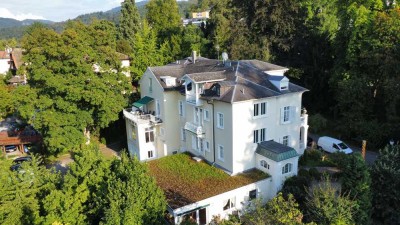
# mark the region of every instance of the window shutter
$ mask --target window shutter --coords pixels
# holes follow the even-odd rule
[[[292,123],[296,122],[296,108],[295,106],[291,106],[290,109],[290,118],[289,116],[290,120],[290,123]]]
[[[280,118],[281,124],[284,124],[284,107],[280,108]]]

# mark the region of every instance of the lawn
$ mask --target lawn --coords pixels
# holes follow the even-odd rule
[[[191,156],[187,154],[177,154],[148,162],[150,173],[155,178],[158,185],[163,189],[170,207],[174,209],[220,194],[269,177],[269,175],[260,171],[255,169],[235,176],[230,176],[220,169],[213,167],[204,162],[197,162],[191,159]]]

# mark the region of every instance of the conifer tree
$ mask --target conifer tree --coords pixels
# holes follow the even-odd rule
[[[373,218],[378,222],[379,220],[383,224],[400,224],[400,211],[399,213],[400,204],[400,145],[389,146],[380,151],[378,158],[372,168],[371,175],[372,180],[373,212]]]
[[[120,20],[118,32],[118,39],[120,40],[124,40],[128,41],[131,46],[133,43],[135,38],[135,34],[139,31],[140,27],[140,16],[134,0],[123,0],[125,1],[121,3],[121,9]]]

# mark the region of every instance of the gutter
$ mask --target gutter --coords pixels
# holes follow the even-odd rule
[[[213,160],[212,164],[214,167],[216,157],[216,153],[215,136],[215,120],[214,109],[214,105],[213,100],[207,100],[207,104],[213,105],[212,106],[212,114],[211,112],[212,118],[212,137],[213,135],[212,139],[214,140],[212,140],[213,144]]]

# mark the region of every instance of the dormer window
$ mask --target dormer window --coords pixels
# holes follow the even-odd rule
[[[187,84],[187,91],[191,91],[192,89],[192,83],[191,82]]]
[[[214,84],[211,89],[215,94],[216,96],[220,96],[220,86],[221,88],[220,84],[216,83],[218,84]]]

